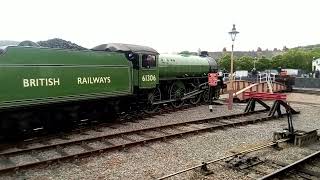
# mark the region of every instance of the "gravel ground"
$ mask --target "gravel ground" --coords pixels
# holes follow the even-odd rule
[[[320,105],[320,95],[312,95],[308,94],[296,93],[292,93],[288,94],[288,100],[291,101],[305,102],[310,103],[319,103]]]
[[[272,139],[272,132],[287,127],[286,117],[282,119],[256,124],[222,130],[217,130],[210,133],[201,133],[197,135],[173,139],[162,142],[157,142],[141,147],[136,147],[122,151],[116,151],[102,154],[98,156],[94,156],[74,162],[55,164],[45,167],[35,168],[13,174],[8,174],[0,175],[0,179],[154,179],[199,164],[204,161],[210,161],[228,155],[231,151],[235,151],[268,142]],[[190,121],[190,120],[242,112],[245,106],[237,105],[232,112],[227,110],[226,106],[217,106],[211,114],[206,106],[202,106],[174,113],[147,119],[137,123],[127,123],[125,130],[147,127],[172,122]],[[318,117],[319,111],[319,107],[306,105],[292,104],[295,109],[301,111],[301,114],[293,116],[295,129],[306,130],[312,130],[320,127],[320,122]],[[301,158],[292,155],[299,151],[304,151],[309,152],[308,147],[303,148],[293,147],[288,148],[277,152],[280,154],[270,154],[271,157],[286,160],[290,157]],[[215,172],[219,172],[219,177],[215,176],[215,179],[251,179],[233,172],[218,171],[220,164],[214,166],[210,166]],[[170,179],[210,179],[210,177],[204,177],[195,171],[191,171],[174,177]],[[304,95],[294,94],[288,98],[295,98],[299,100],[303,100]],[[124,130],[124,128],[113,129],[107,128],[111,131],[103,133],[112,133]],[[320,104],[320,98],[316,101]],[[315,144],[314,149],[319,148]]]

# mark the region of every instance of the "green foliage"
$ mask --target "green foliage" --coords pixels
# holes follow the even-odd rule
[[[282,66],[283,58],[283,56],[282,55],[278,55],[271,58],[273,59],[269,60],[271,61],[271,69],[277,69],[277,68]]]
[[[318,48],[319,49],[320,48],[320,44],[316,44],[314,45],[300,46],[293,49],[301,49],[308,50],[317,49]]]
[[[220,69],[224,69],[228,71],[230,71],[231,63],[231,58],[230,54],[224,54],[220,59],[218,62],[219,64]]]
[[[258,71],[262,71],[267,69],[271,69],[271,60],[264,57],[260,58],[259,58],[256,63],[256,68]]]
[[[235,69],[238,70],[246,70],[250,71],[254,66],[254,58],[248,56],[244,56],[239,59],[235,61],[237,62],[235,63],[236,67]]]
[[[317,55],[320,55],[320,51],[315,51],[296,49],[293,49],[289,50],[280,57],[276,57],[278,58],[277,63],[279,67],[286,68],[301,69],[307,72],[311,72],[312,68],[312,63],[313,57],[320,57]]]
[[[257,59],[255,64],[258,71],[262,71],[268,69],[277,69],[278,67],[294,69],[300,69],[306,72],[312,72],[312,63],[313,57],[320,58],[320,48],[306,49],[296,49],[298,48],[288,50],[282,54],[275,55],[271,58],[267,58],[263,56]],[[255,59],[249,56],[243,56],[239,58],[235,58],[234,63],[234,70],[246,70],[250,71],[254,67],[254,63]],[[230,72],[230,54],[226,54],[219,60],[220,69],[226,69]]]

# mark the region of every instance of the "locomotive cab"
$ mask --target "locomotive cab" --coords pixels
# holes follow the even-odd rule
[[[140,65],[140,69],[138,71],[138,75],[135,77],[138,77],[138,83],[140,90],[141,88],[144,89],[155,88],[156,86],[159,82],[159,75],[158,66],[157,68],[158,62],[157,64],[158,57],[156,54],[148,53],[144,52],[139,55],[140,62],[139,60]]]
[[[159,82],[158,55],[160,54],[152,48],[145,46],[127,44],[113,43],[108,44],[103,44],[96,47],[91,50],[102,51],[123,52],[128,60],[132,63],[132,76],[133,88],[134,90],[145,89],[152,89],[156,87]]]

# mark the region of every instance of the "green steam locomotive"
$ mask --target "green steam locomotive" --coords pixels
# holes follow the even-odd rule
[[[205,55],[201,56],[185,55],[160,55],[157,51],[150,47],[135,45],[113,43],[100,45],[90,50],[76,50],[45,48],[41,47],[11,46],[0,48],[0,130],[1,136],[24,133],[39,129],[53,130],[68,127],[82,120],[107,119],[102,117],[111,116],[123,112],[127,112],[134,108],[142,109],[146,112],[153,112],[163,104],[170,104],[176,108],[182,106],[185,102],[196,104],[203,100],[208,102],[208,92],[207,73],[217,71],[217,64],[215,60]],[[216,86],[217,93],[222,86]]]

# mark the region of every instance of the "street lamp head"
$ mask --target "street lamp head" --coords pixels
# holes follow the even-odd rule
[[[235,23],[234,25],[233,23],[233,28],[232,29],[229,33],[231,36],[232,41],[236,41],[235,40],[236,35],[240,32],[236,31]]]

